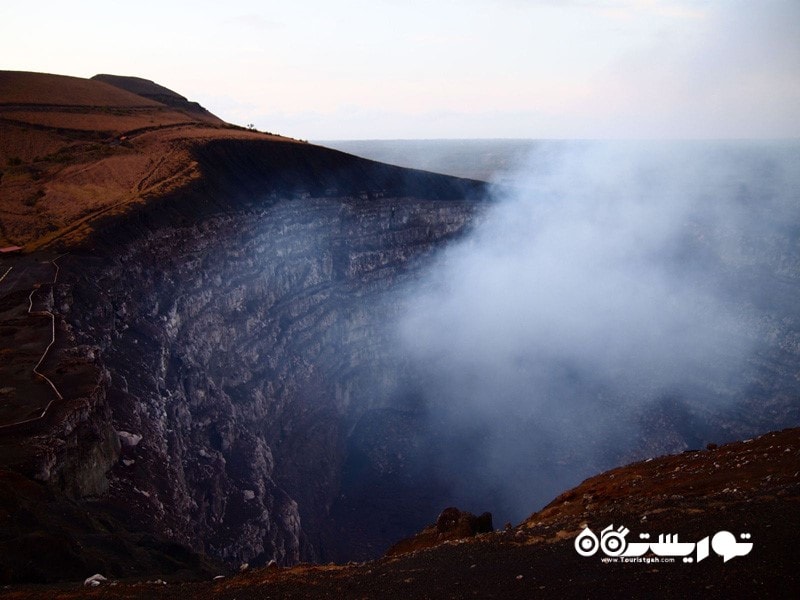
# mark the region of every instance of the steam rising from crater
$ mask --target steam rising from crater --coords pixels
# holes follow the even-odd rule
[[[401,346],[410,358],[418,381],[432,405],[431,426],[444,437],[442,460],[449,472],[458,472],[455,499],[482,511],[490,498],[514,519],[595,470],[654,447],[675,450],[671,433],[641,426],[666,402],[678,402],[689,416],[726,408],[741,400],[765,335],[758,309],[768,291],[756,283],[797,267],[797,251],[789,255],[799,222],[797,145],[721,143],[717,144],[549,143],[537,147],[514,187],[495,190],[495,201],[470,236],[445,250],[410,292],[409,308],[399,326]],[[703,431],[689,432],[702,440]]]

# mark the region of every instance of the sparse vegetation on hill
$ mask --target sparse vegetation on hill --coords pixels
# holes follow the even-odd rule
[[[20,245],[33,249],[56,243],[66,248],[85,239],[94,218],[123,212],[146,196],[163,194],[180,188],[197,176],[191,154],[198,145],[214,139],[239,138],[257,140],[292,141],[272,134],[263,134],[227,124],[198,105],[171,91],[148,80],[127,77],[99,76],[90,80],[56,75],[0,71],[0,161],[9,167],[8,175],[0,180],[0,218],[3,224],[0,234],[0,245]],[[32,184],[36,186],[35,197],[31,191]]]

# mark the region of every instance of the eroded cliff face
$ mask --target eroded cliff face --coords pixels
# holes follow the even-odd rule
[[[104,474],[118,461],[120,447],[118,437],[111,423],[111,411],[107,401],[109,377],[91,346],[78,344],[71,329],[59,318],[48,316],[59,310],[54,304],[53,284],[42,283],[29,292],[25,289],[15,289],[0,299],[0,310],[3,314],[1,329],[4,340],[2,355],[7,361],[3,381],[3,406],[5,419],[0,429],[0,462],[3,468],[23,473],[36,480],[51,483],[69,498],[77,499],[104,494],[109,484]],[[64,398],[57,398],[52,388],[30,371],[30,366],[40,359],[39,368],[57,380]],[[30,263],[15,263],[19,271],[33,271],[32,277],[37,278],[44,271],[49,277],[53,267],[47,260],[38,273]],[[23,275],[14,287],[24,287],[28,282]],[[42,355],[53,334],[56,342]]]
[[[435,247],[465,230],[479,206],[472,201],[395,198],[272,198],[258,208],[211,217],[185,227],[160,227],[122,248],[111,261],[71,255],[64,262],[72,285],[62,287],[65,317],[86,343],[96,344],[111,375],[109,398],[115,428],[142,438],[135,446],[123,439],[122,460],[112,469],[107,504],[113,510],[126,510],[137,526],[164,535],[233,564],[244,562],[292,564],[302,559],[341,558],[355,549],[363,554],[380,552],[393,539],[427,519],[441,500],[435,493],[393,523],[390,515],[383,532],[357,531],[330,516],[335,502],[345,514],[349,487],[400,488],[404,485],[425,487],[424,473],[410,473],[406,455],[431,450],[412,447],[423,421],[413,398],[403,397],[403,359],[395,353],[387,323],[403,307],[399,287],[420,268]],[[363,453],[361,474],[343,481],[345,457]],[[373,447],[374,436],[364,435],[363,420],[393,429],[380,437],[383,450]],[[387,498],[357,509],[373,521]]]

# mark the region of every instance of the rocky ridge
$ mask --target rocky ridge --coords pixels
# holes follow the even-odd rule
[[[55,232],[32,240],[28,246],[58,248],[62,253],[3,258],[16,295],[5,296],[10,313],[24,318],[22,301],[30,286],[47,288],[58,331],[56,347],[45,353],[47,372],[64,398],[34,422],[9,426],[3,433],[6,469],[45,482],[53,497],[44,504],[79,502],[76,509],[108,522],[103,533],[141,541],[142,535],[183,545],[236,566],[243,562],[289,564],[336,555],[363,544],[363,553],[374,554],[437,508],[433,498],[372,540],[331,529],[331,514],[347,486],[342,480],[350,436],[370,413],[389,425],[412,430],[419,409],[390,397],[398,372],[382,322],[401,307],[383,297],[415,272],[437,245],[463,232],[479,208],[484,184],[384,165],[285,139],[188,122],[177,127],[169,120],[156,127],[116,134],[131,147],[111,145],[128,163],[172,147],[171,162],[156,160],[154,169],[128,193],[133,200],[112,211],[100,205],[85,217],[67,214]],[[9,127],[62,135],[46,128],[44,116],[23,123],[17,105]],[[63,577],[76,563],[45,576],[8,565],[7,580]],[[123,569],[115,552],[99,563],[112,572],[133,574],[147,567],[147,559]],[[41,178],[54,188],[75,170],[43,166]],[[73,126],[103,102],[100,96],[81,105],[74,97]],[[47,287],[34,278],[50,261],[59,268],[58,282]],[[397,457],[407,436],[391,439],[386,452]],[[86,83],[67,81],[73,95],[85,94]],[[74,155],[89,170],[98,168],[89,155]],[[25,532],[9,530],[6,543],[14,545]],[[71,531],[68,544],[87,544],[84,537]],[[119,103],[131,107],[133,101],[121,95]],[[382,454],[375,472],[384,474]],[[193,173],[180,177],[187,164]]]
[[[319,556],[301,533],[300,521],[318,549],[334,502],[339,494],[347,434],[366,414],[403,413],[393,398],[374,395],[391,391],[391,381],[374,382],[374,377],[397,377],[397,366],[380,362],[394,359],[381,349],[391,345],[379,323],[399,307],[382,300],[387,290],[401,281],[412,260],[421,260],[437,240],[444,240],[463,230],[474,210],[472,203],[450,203],[444,219],[441,206],[417,201],[375,200],[364,206],[353,200],[279,201],[264,211],[211,218],[194,227],[161,228],[110,263],[91,264],[76,256],[63,261],[72,285],[62,287],[64,316],[85,343],[94,343],[112,375],[109,393],[116,428],[143,436],[140,444],[123,448],[123,462],[113,470],[109,501],[137,505],[142,526],[164,531],[168,536],[233,563],[276,560],[284,565]],[[355,228],[369,234],[353,235]]]

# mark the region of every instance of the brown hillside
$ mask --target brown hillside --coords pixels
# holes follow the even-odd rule
[[[138,77],[130,76],[123,76],[107,74],[99,74],[92,77],[91,80],[107,83],[116,87],[130,92],[134,94],[148,98],[152,96],[160,96],[188,102],[186,98],[175,92],[150,80]]]
[[[104,82],[148,99],[153,100],[182,111],[201,121],[222,125],[223,121],[195,102],[191,102],[185,97],[173,91],[150,80],[138,77],[102,74],[93,76],[92,80]]]
[[[93,231],[109,230],[107,221],[98,229],[98,219],[127,214],[135,207],[173,218],[191,218],[198,215],[197,197],[209,209],[224,210],[229,199],[250,200],[273,193],[362,196],[370,189],[379,194],[390,191],[399,197],[421,192],[443,198],[463,197],[484,188],[482,183],[385,165],[277,135],[258,132],[223,123],[200,106],[159,85],[141,78],[111,77],[116,85],[123,85],[169,102],[170,106],[94,80],[40,74],[3,72],[0,98],[0,246],[23,246],[27,252],[45,248],[63,251],[85,243]],[[187,202],[172,206],[180,197]],[[54,97],[62,104],[51,104]]]
[[[243,139],[294,142],[288,139],[246,130],[226,124],[194,103],[147,80],[137,80],[145,91],[169,92],[178,99],[172,107],[101,81],[37,73],[0,71],[0,247],[18,245],[30,250],[56,243],[68,247],[83,240],[97,217],[122,213],[132,204],[176,190],[198,177],[197,164],[192,157],[192,150],[212,139]]]
[[[144,106],[157,107],[159,103],[100,81],[69,76],[13,71],[0,71],[0,105],[17,104],[72,106],[121,107],[139,107]]]

